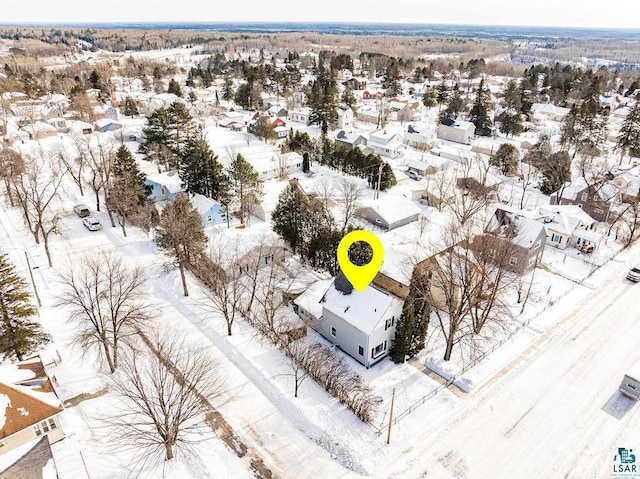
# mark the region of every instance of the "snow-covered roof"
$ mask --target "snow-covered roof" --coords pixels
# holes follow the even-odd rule
[[[569,113],[570,109],[563,107],[559,107],[550,103],[534,103],[529,110],[533,113],[540,113],[546,115],[563,116]]]
[[[357,329],[368,335],[372,333],[381,321],[392,316],[400,317],[403,302],[369,285],[362,293],[355,290],[350,294],[346,295],[337,290],[333,283],[327,291],[324,297],[323,307]]]
[[[190,201],[193,206],[201,215],[205,214],[210,211],[213,206],[219,205],[216,202],[200,194],[196,194],[191,197]]]
[[[539,208],[534,214],[533,219],[543,222],[546,229],[550,229],[560,233],[570,235],[581,223],[587,227],[596,221],[577,205],[548,205]]]
[[[295,304],[311,314],[318,319],[322,316],[323,305],[320,301],[327,291],[333,282],[333,279],[323,279],[315,282],[294,300]]]
[[[503,207],[496,209],[487,226],[486,231],[494,234],[498,236],[505,234],[512,238],[512,243],[528,248],[532,246],[540,235],[544,228],[543,224],[530,218],[520,215],[515,212]]]
[[[170,193],[177,193],[183,191],[182,182],[177,172],[173,171],[158,173],[147,175],[147,180],[158,184],[163,186],[167,188]]]
[[[412,216],[420,213],[421,209],[412,201],[406,197],[401,195],[397,195],[387,194],[371,202],[367,207],[370,208],[388,224],[392,224]]]
[[[63,409],[60,401],[54,393],[48,393],[35,391],[28,387],[15,385],[10,385],[0,382],[0,437],[4,437],[9,436],[62,411]]]

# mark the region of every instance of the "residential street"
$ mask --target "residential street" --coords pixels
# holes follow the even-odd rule
[[[424,441],[417,442],[407,456],[415,455],[418,449],[425,455],[398,466],[394,477],[463,478],[564,478],[609,477],[617,447],[636,448],[640,443],[640,416],[637,403],[619,394],[617,389],[627,369],[640,358],[640,312],[637,305],[638,286],[625,279],[629,266],[624,262],[616,263],[615,272],[543,338],[532,346],[502,377],[471,396],[462,413]]]

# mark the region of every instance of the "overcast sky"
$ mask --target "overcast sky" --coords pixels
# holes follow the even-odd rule
[[[201,22],[288,21],[317,22],[329,21],[342,22],[384,22],[558,26],[640,28],[640,2],[636,0],[460,0],[450,2],[443,0],[323,0],[317,2],[307,2],[296,0],[267,1],[263,0],[243,0],[238,2],[222,0],[109,0],[105,2],[69,0],[2,0],[0,18],[1,23],[20,22],[40,23],[45,22]]]

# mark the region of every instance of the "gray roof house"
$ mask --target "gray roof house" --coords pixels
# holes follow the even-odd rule
[[[500,260],[506,262],[501,266],[510,271],[520,274],[525,274],[533,270],[539,262],[543,253],[546,241],[546,232],[543,224],[533,219],[521,215],[505,207],[498,207],[494,213],[485,229],[485,234],[496,240],[493,249],[489,251],[489,258],[496,258],[497,249],[504,245],[508,246],[509,257],[507,263],[506,258]]]
[[[597,221],[606,222],[609,216],[612,205],[618,201],[618,190],[615,186],[604,181],[593,185],[589,185],[581,178],[570,183],[566,183],[561,189],[555,192],[550,195],[550,204],[555,205],[578,205],[590,216]]]
[[[366,145],[367,140],[363,135],[355,133],[347,133],[341,130],[338,133],[335,139],[335,143],[348,149],[352,149],[360,145]]]
[[[368,368],[381,360],[387,355],[395,334],[395,327],[401,314],[403,301],[396,297],[371,286],[360,292],[354,290],[341,273],[333,280],[324,280],[317,283],[293,300],[294,309],[301,318],[327,340]]]
[[[410,223],[417,220],[421,211],[420,207],[408,198],[400,195],[386,195],[374,200],[368,206],[358,209],[358,215],[364,218],[371,223],[386,230],[392,230]]]

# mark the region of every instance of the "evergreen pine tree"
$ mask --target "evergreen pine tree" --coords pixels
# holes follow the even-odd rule
[[[271,215],[273,230],[296,252],[300,252],[305,242],[305,227],[309,209],[309,200],[302,190],[296,184],[288,184],[278,198],[277,203]]]
[[[624,121],[620,129],[616,145],[616,149],[621,152],[621,159],[627,153],[633,157],[640,157],[640,103],[636,103],[631,109]]]
[[[479,136],[491,136],[492,122],[489,117],[488,110],[490,102],[489,90],[484,87],[484,79],[481,79],[480,83],[476,92],[476,98],[469,115],[469,121],[475,125],[475,134]]]
[[[50,336],[42,330],[41,325],[31,319],[36,313],[36,309],[30,302],[30,294],[27,289],[27,284],[21,277],[16,274],[14,266],[9,262],[8,254],[0,253],[0,355],[5,358],[16,358],[22,361],[25,356],[32,353],[39,347],[50,341]]]
[[[308,173],[310,170],[310,165],[309,154],[308,152],[304,152],[302,156],[303,158],[302,168],[304,173]]]
[[[540,191],[545,194],[550,194],[559,190],[565,183],[571,181],[571,159],[569,155],[566,151],[560,151],[550,155],[542,166],[541,171],[542,169],[543,180],[540,186]]]
[[[460,113],[465,111],[467,107],[461,95],[458,85],[456,84],[453,89],[448,101],[447,106],[441,113],[440,116],[442,118],[446,118],[457,119]]]
[[[182,91],[180,86],[176,80],[172,78],[169,82],[168,86],[167,93],[174,94],[179,97],[182,97]]]
[[[390,358],[397,364],[404,363],[407,355],[408,355],[411,343],[411,338],[415,325],[415,315],[413,311],[412,299],[408,296],[403,305],[402,313],[396,325],[395,335],[393,340],[392,340],[389,352]]]
[[[127,237],[126,230],[126,221],[128,216],[135,213],[136,211],[144,206],[150,193],[150,189],[145,183],[146,177],[140,170],[129,150],[124,144],[117,150],[112,172],[113,178],[113,184],[109,190],[108,207],[117,214],[118,221],[122,228],[123,235]]]
[[[249,222],[252,211],[263,195],[262,186],[263,182],[259,178],[258,174],[250,163],[246,161],[241,154],[237,154],[229,167],[229,177],[233,193],[239,204],[239,213],[241,223]]]
[[[131,97],[127,96],[124,101],[123,114],[126,116],[135,116],[139,115],[139,112],[137,106],[135,102]]]
[[[443,79],[439,86],[438,87],[436,94],[436,101],[440,108],[446,103],[447,103],[449,95],[448,90],[446,86],[444,78]]]
[[[218,158],[211,149],[201,129],[198,129],[194,135],[189,138],[185,146],[184,154],[181,159],[180,171],[183,184],[185,188],[189,193],[200,194],[213,199],[220,200],[227,192],[229,188],[229,181]]]
[[[430,87],[429,87],[425,89],[422,100],[423,105],[427,108],[431,108],[436,106],[437,104],[436,98],[436,94],[432,88]]]
[[[493,155],[489,159],[489,164],[499,169],[503,175],[516,175],[518,166],[519,154],[517,149],[513,144],[503,143]]]

